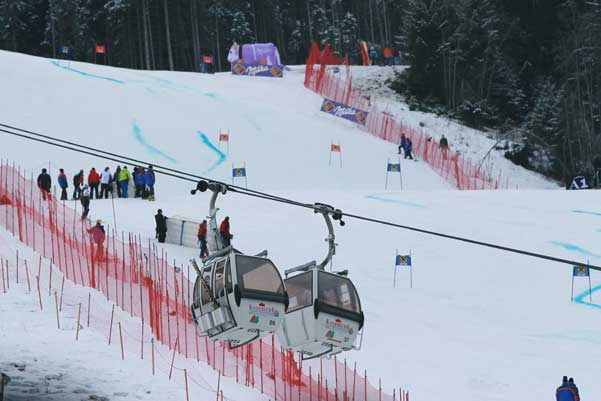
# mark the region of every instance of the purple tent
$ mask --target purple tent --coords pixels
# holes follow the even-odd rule
[[[278,49],[273,43],[260,44],[248,44],[242,45],[242,60],[245,65],[258,65],[262,64],[271,65],[281,65]],[[237,44],[234,44],[230,49],[228,60],[232,64],[239,62],[239,48]]]

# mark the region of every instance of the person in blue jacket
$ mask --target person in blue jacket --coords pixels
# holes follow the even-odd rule
[[[563,376],[562,385],[556,389],[556,401],[580,401],[579,392],[577,387],[574,382],[573,377],[568,380],[567,376]]]
[[[136,167],[134,173],[135,193],[135,197],[138,198],[140,197],[145,198],[145,193],[144,189],[145,183],[145,176],[144,169],[141,167]]]
[[[67,190],[68,186],[68,181],[63,169],[62,168],[58,171],[60,172],[58,176],[58,183],[61,189],[61,200],[68,200]]]
[[[405,159],[409,158],[409,159],[413,160],[412,151],[412,143],[411,139],[407,138],[406,140],[405,147],[405,153],[404,157]]]
[[[144,176],[145,187],[147,196],[145,197],[150,201],[154,201],[155,199],[154,189],[155,179],[154,172],[151,165],[149,168],[146,172]]]

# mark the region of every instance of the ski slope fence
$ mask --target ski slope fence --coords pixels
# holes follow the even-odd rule
[[[45,201],[30,174],[3,159],[0,163],[0,225],[24,244],[40,255],[39,263],[26,265],[28,282],[32,274],[31,285],[35,288],[36,282],[42,308],[40,282],[49,295],[53,285],[52,271],[58,269],[64,278],[76,286],[82,286],[114,303],[112,311],[99,312],[100,306],[91,313],[88,300],[88,323],[104,328],[116,343],[121,337],[121,343],[128,352],[139,352],[142,359],[148,360],[152,352],[152,371],[161,370],[171,377],[174,370],[184,372],[187,390],[188,380],[206,389],[201,371],[207,365],[222,375],[261,392],[273,400],[294,401],[409,401],[409,393],[396,387],[392,395],[384,393],[380,381],[377,387],[367,381],[367,371],[360,372],[356,365],[334,358],[302,363],[300,356],[284,350],[278,345],[273,336],[236,349],[197,335],[190,311],[193,284],[190,280],[190,266],[179,265],[150,240],[144,241],[138,235],[119,233],[107,225],[105,241],[99,245],[94,243],[89,231],[92,227],[90,221],[81,218],[78,209],[79,202],[57,201],[56,195],[49,195]],[[118,307],[116,314],[132,318],[119,321],[117,332],[114,305]],[[47,285],[41,281],[44,275],[48,276]],[[178,365],[174,363],[177,354]],[[184,365],[193,368],[182,369]],[[17,258],[17,278],[19,266]]]
[[[413,142],[413,154],[430,165],[433,170],[451,184],[461,190],[473,190],[511,188],[509,178],[503,176],[501,171],[490,163],[478,165],[449,148],[443,149],[433,140],[426,130],[413,128],[398,120],[391,114],[381,110],[369,98],[353,88],[351,75],[348,62],[335,56],[327,43],[322,52],[315,42],[306,63],[305,78],[305,86],[309,89],[328,99],[365,111],[369,112],[365,127],[369,133],[381,139],[398,145],[403,133]],[[341,74],[340,67],[345,68],[345,74]],[[344,63],[344,67],[338,65]]]

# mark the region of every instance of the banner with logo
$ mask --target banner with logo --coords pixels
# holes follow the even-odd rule
[[[232,74],[235,75],[253,76],[268,77],[272,77],[283,78],[284,66],[278,64],[274,65],[262,64],[251,64],[240,63],[232,65]]]
[[[365,111],[354,108],[350,106],[327,99],[324,99],[321,107],[321,111],[351,121],[355,123],[360,124],[365,126],[367,118],[369,113]]]

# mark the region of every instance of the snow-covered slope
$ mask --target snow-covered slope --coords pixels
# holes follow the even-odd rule
[[[497,143],[498,139],[493,133],[470,128],[451,119],[433,114],[419,111],[410,110],[403,97],[390,88],[390,82],[407,67],[403,66],[385,67],[376,66],[368,67],[356,67],[351,67],[354,88],[369,96],[382,109],[393,115],[398,119],[413,127],[423,127],[437,142],[443,134],[448,138],[450,146],[472,162],[487,168],[494,167],[493,171],[497,173],[502,172],[504,177],[508,177],[513,188],[528,189],[544,188],[546,189],[557,188],[558,184],[537,173],[527,171],[504,157],[504,151],[493,148],[505,145],[505,140]],[[508,137],[510,142],[514,138]]]
[[[250,185],[307,202],[326,202],[347,211],[428,229],[596,264],[601,261],[601,251],[597,250],[601,213],[597,192],[535,191],[453,191],[422,163],[404,163],[406,191],[382,192],[386,159],[395,153],[395,146],[372,138],[347,123],[318,113],[320,98],[303,88],[301,70],[292,69],[283,80],[157,72],[153,73],[107,68],[75,63],[60,68],[48,60],[0,52],[0,87],[7,89],[0,98],[0,120],[164,164],[229,180],[232,161],[247,161]],[[413,400],[438,401],[444,398],[463,400],[551,399],[562,375],[574,376],[585,400],[601,395],[601,389],[594,366],[601,363],[601,353],[596,346],[601,335],[598,323],[601,305],[588,305],[583,293],[589,288],[585,279],[576,279],[576,302],[570,302],[571,267],[348,219],[346,227],[337,229],[338,252],[334,262],[335,268],[348,268],[361,296],[367,323],[362,351],[344,355],[361,370],[367,369],[370,379],[381,377],[387,391],[393,383],[411,389]],[[222,198],[220,216],[230,215],[236,247],[249,252],[269,248],[271,259],[282,269],[321,257],[325,252],[323,221],[311,212],[230,193]],[[168,216],[177,214],[197,218],[207,214],[208,195],[189,196],[187,183],[161,179],[155,204],[131,199],[114,201],[118,229],[154,236],[153,215],[160,206]],[[107,164],[81,155],[54,150],[2,136],[2,154],[31,169],[51,164],[54,175],[60,165],[70,170]],[[204,132],[214,146],[219,128],[229,127],[232,138],[230,157],[216,166],[220,155],[205,144],[197,131]],[[396,289],[392,289],[394,250],[414,255],[413,288],[409,288],[409,271],[398,271]],[[344,169],[327,167],[330,140],[342,141]],[[111,201],[93,201],[92,217],[113,221]],[[166,244],[168,254],[183,262],[197,251]],[[600,277],[593,272],[593,302],[598,295]]]

